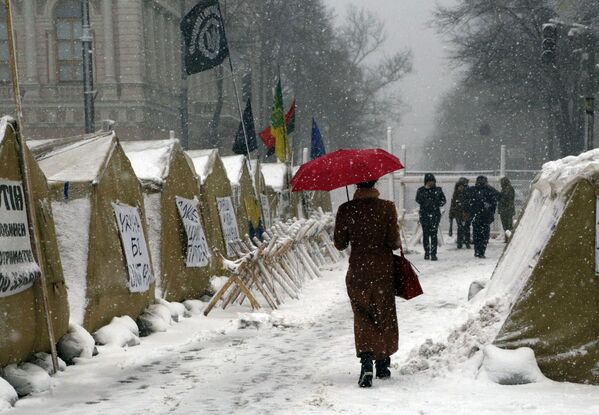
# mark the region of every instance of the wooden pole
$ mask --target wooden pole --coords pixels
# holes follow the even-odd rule
[[[42,295],[44,313],[46,320],[54,373],[58,372],[58,361],[52,321],[50,315],[48,295],[40,242],[40,237],[37,225],[34,204],[34,200],[31,190],[31,181],[29,168],[26,156],[26,138],[23,132],[23,116],[19,82],[18,75],[17,58],[14,39],[14,32],[12,14],[10,0],[5,0],[6,20],[9,55],[9,60],[17,120],[17,130],[15,131],[18,144],[18,155],[21,172],[23,179],[23,186],[26,199],[26,208],[29,224],[32,248],[40,269],[40,280]],[[35,28],[26,28],[26,30],[32,30]]]

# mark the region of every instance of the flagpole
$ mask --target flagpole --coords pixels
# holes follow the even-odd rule
[[[249,168],[251,174],[251,158],[248,141],[248,137],[245,124],[237,87],[237,83],[235,79],[235,75],[231,57],[231,53],[229,51],[228,56],[228,60],[231,73],[231,78],[233,83],[234,91],[235,98],[239,114],[243,132],[246,149]],[[223,18],[223,34],[225,39],[227,39],[226,35],[226,31]],[[220,7],[220,3],[217,2],[219,12],[223,17],[222,11]],[[259,199],[258,195],[255,188],[254,189],[255,197]]]
[[[181,144],[184,150],[190,150],[189,143],[189,122],[188,99],[188,79],[185,64],[185,41],[184,36],[181,35],[180,45],[181,59],[181,82],[180,89],[181,87],[180,110],[180,117],[182,134],[181,135]],[[181,19],[185,18],[185,0],[180,0],[180,7]]]
[[[14,32],[11,5],[9,0],[5,0],[6,22],[9,53],[9,62],[13,87],[13,95],[15,103],[17,119],[17,127],[15,133],[17,138],[19,162],[22,176],[23,176],[23,188],[26,199],[26,211],[29,221],[30,238],[32,243],[32,247],[40,269],[40,279],[43,307],[46,323],[53,367],[53,373],[58,372],[58,361],[53,326],[50,314],[48,295],[41,248],[39,231],[37,226],[34,205],[34,199],[31,193],[31,180],[29,168],[26,158],[26,137],[23,133],[23,116],[17,65],[17,58],[14,39]],[[32,30],[32,28],[27,28],[27,30]]]

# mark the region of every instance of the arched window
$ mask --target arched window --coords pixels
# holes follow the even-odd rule
[[[0,83],[4,82],[8,82],[10,80],[9,59],[8,40],[6,23],[5,14],[4,3],[0,7]]]
[[[81,5],[80,0],[62,0],[55,6],[54,19],[56,34],[57,60],[58,79],[62,82],[83,81],[82,61],[81,26]]]

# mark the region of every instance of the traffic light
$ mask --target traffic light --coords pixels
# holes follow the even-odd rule
[[[554,64],[556,60],[556,52],[558,36],[558,29],[556,24],[551,23],[547,23],[542,26],[542,33],[543,37],[542,46],[542,59],[543,63],[548,64]]]

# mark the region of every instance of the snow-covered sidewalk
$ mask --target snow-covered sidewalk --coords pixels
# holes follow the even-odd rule
[[[52,391],[20,400],[10,414],[166,414],[322,414],[326,413],[419,414],[599,414],[599,387],[547,382],[518,386],[502,386],[475,377],[472,362],[459,365],[451,364],[411,375],[401,375],[399,370],[413,348],[422,345],[428,338],[444,342],[451,330],[466,321],[468,314],[467,292],[471,281],[490,277],[503,245],[496,242],[490,247],[487,260],[475,259],[471,250],[457,250],[452,246],[440,249],[439,262],[424,261],[418,253],[411,256],[420,272],[425,295],[408,302],[399,299],[400,350],[393,358],[392,380],[375,381],[373,389],[360,389],[357,385],[359,363],[354,355],[351,311],[344,286],[346,263],[324,272],[324,278],[306,283],[300,301],[290,301],[279,310],[269,314],[247,313],[247,308],[216,309],[208,318],[198,315],[173,325],[168,332],[155,334],[143,339],[141,345],[127,350],[100,348],[100,355],[71,367],[54,377]]]

